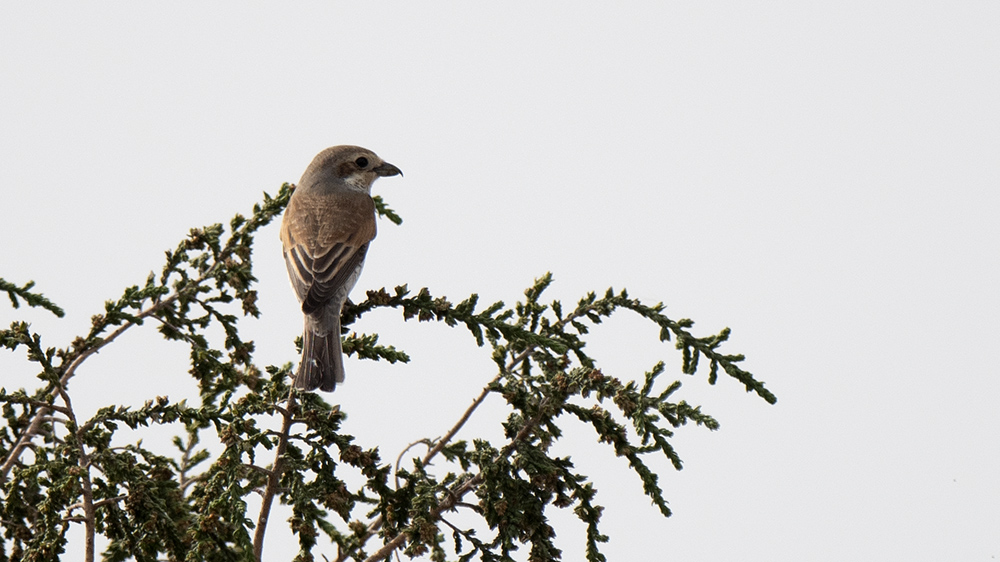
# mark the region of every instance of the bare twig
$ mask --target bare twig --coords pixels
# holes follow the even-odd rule
[[[58,412],[68,416],[69,412],[66,408],[49,403],[41,401],[35,400],[27,400],[26,403],[37,407],[44,408],[48,408],[49,410]],[[46,421],[49,421],[49,419],[59,419],[57,418],[47,418]]]
[[[200,474],[193,477],[185,479],[183,483],[179,486],[182,493],[186,493],[188,487],[189,487],[193,484],[204,481],[206,478],[205,474]]]
[[[423,464],[428,464],[454,437],[469,419],[473,413],[485,400],[491,391],[490,387],[501,378],[499,374],[486,386],[478,397],[473,402],[454,426],[441,438],[437,440],[435,446],[427,452],[423,460]]]
[[[253,472],[257,472],[269,478],[273,475],[273,470],[271,470],[251,464],[245,463],[241,466]]]
[[[473,402],[454,426],[441,438],[437,441],[435,445],[425,456],[422,462],[426,465],[449,443],[469,419],[473,413],[485,400],[491,391],[491,387],[501,379],[504,374],[512,372],[515,367],[525,360],[530,352],[534,347],[530,346],[509,362],[504,371],[496,376],[486,385],[481,393]]]
[[[395,479],[396,487],[399,488],[399,483],[398,474],[403,457],[409,450],[418,445],[423,444],[430,448],[433,444],[432,440],[426,439],[421,439],[410,444],[405,448],[402,451],[397,457],[395,465],[395,471],[396,476]]]
[[[476,513],[481,515],[483,511],[479,505],[473,504],[466,502],[456,502],[454,507],[463,507],[471,510]]]
[[[127,499],[129,495],[125,494],[126,495],[121,495],[111,498],[107,498],[93,502],[95,508]],[[67,507],[67,513],[71,513],[73,510],[83,508],[85,503],[81,502],[78,502]]]

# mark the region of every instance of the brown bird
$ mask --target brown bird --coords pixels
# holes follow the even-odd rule
[[[380,177],[401,175],[401,171],[365,148],[344,145],[329,148],[319,153],[305,171],[290,200],[284,215],[280,233],[285,261],[291,283],[305,315],[302,354],[294,385],[298,389],[333,391],[337,383],[344,381],[344,373],[340,323],[342,307],[360,275],[370,241],[376,236],[376,212],[370,193],[373,182]]]

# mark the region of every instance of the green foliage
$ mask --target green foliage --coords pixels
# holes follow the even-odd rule
[[[394,211],[385,204],[381,196],[375,195],[373,198],[376,208],[376,210],[380,216],[383,216],[395,224],[400,226],[402,223],[402,218],[397,215]]]
[[[18,297],[22,299],[31,307],[40,307],[48,310],[60,318],[64,316],[64,311],[57,305],[52,302],[47,298],[40,294],[29,292],[35,286],[33,281],[27,282],[23,287],[19,287],[1,278],[0,279],[0,290],[7,292],[12,304],[13,308],[19,308],[20,304]]]
[[[63,348],[47,347],[24,321],[0,331],[0,344],[12,351],[24,348],[28,361],[37,365],[39,384],[34,390],[0,390],[4,426],[0,427],[0,521],[0,560],[52,560],[71,547],[65,538],[72,524],[85,527],[87,560],[96,559],[92,537],[102,535],[110,541],[102,556],[107,560],[259,561],[274,500],[291,507],[290,528],[299,541],[297,561],[381,559],[396,551],[433,560],[510,560],[522,548],[528,560],[558,560],[557,531],[548,520],[551,509],[571,509],[586,528],[586,557],[591,562],[603,561],[597,486],[566,457],[552,453],[567,424],[581,422],[632,469],[652,503],[667,517],[671,513],[649,458],[662,457],[678,470],[683,466],[670,438],[689,422],[715,431],[720,424],[699,408],[674,398],[682,383],[659,384],[666,365],[661,362],[635,381],[604,374],[586,350],[587,335],[603,320],[619,310],[631,310],[657,327],[660,341],[673,340],[682,357],[681,373],[695,375],[702,357],[709,362],[707,381],[716,384],[720,370],[772,404],[777,399],[750,373],[738,367],[744,356],[719,352],[730,331],[699,338],[689,331],[694,322],[667,318],[662,304],[647,305],[623,292],[588,293],[571,308],[541,299],[553,279],[549,273],[537,280],[512,307],[498,301],[482,308],[476,294],[456,304],[423,288],[414,293],[406,286],[368,291],[365,300],[345,306],[343,326],[380,307],[401,310],[403,320],[436,321],[467,329],[478,346],[488,347],[497,369],[467,412],[442,438],[421,440],[427,451],[402,467],[405,450],[394,467],[383,461],[378,445],[363,445],[339,430],[345,415],[318,395],[290,390],[291,365],[260,367],[253,362],[254,344],[239,335],[239,316],[259,316],[251,258],[254,235],[282,212],[294,187],[285,184],[274,198],[266,194],[248,218],[238,215],[229,222],[194,230],[167,256],[161,272],[130,288],[93,318],[89,331]],[[139,407],[109,405],[87,420],[77,421],[69,385],[81,363],[126,332],[151,320],[165,339],[186,344],[201,403],[194,405],[159,397]],[[455,437],[488,395],[500,395],[509,407],[500,442]],[[369,334],[349,333],[343,350],[364,359],[407,362],[409,355]],[[123,443],[118,431],[156,425],[176,427],[175,452],[157,454],[141,443]],[[62,310],[44,297],[0,279],[15,308],[19,299],[62,316]],[[475,514],[480,528],[464,528],[451,521],[457,512]],[[263,499],[259,513],[250,513],[247,498],[257,492]],[[377,211],[399,225],[401,219],[379,199]]]

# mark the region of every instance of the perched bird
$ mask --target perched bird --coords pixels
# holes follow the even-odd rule
[[[359,277],[370,242],[376,235],[376,211],[369,189],[378,177],[401,175],[401,171],[365,148],[347,145],[331,147],[319,153],[305,171],[286,208],[280,233],[285,261],[292,286],[301,305],[305,320],[301,361],[293,384],[298,389],[332,391],[345,378],[341,338],[341,310],[349,294]]]

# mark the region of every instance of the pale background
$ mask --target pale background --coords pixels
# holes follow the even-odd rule
[[[380,180],[374,187],[406,220],[401,228],[383,220],[357,290],[407,283],[459,300],[477,291],[485,302],[517,300],[534,278],[551,269],[557,279],[548,296],[574,303],[586,290],[627,287],[633,296],[669,304],[668,315],[694,318],[700,335],[734,328],[727,351],[747,354],[746,365],[780,397],[773,408],[728,378],[709,388],[703,377],[686,378],[682,394],[722,421],[719,433],[685,427],[675,441],[686,467],[660,480],[675,515],[663,520],[608,448],[589,445],[589,431],[572,432],[564,452],[593,475],[605,513],[609,560],[670,559],[691,561],[992,560],[1000,553],[1000,371],[1000,265],[1000,5],[995,2],[675,3],[509,2],[197,3],[2,4],[0,18],[0,275],[16,283],[36,279],[38,289],[68,310],[66,319],[0,304],[0,320],[29,319],[50,345],[65,346],[124,286],[142,282],[191,227],[225,221],[299,176],[316,151],[334,144],[361,144],[402,168],[407,176]],[[356,325],[413,355],[405,366],[347,360],[348,381],[331,397],[351,415],[346,430],[392,459],[406,442],[443,433],[493,373],[492,364],[463,329],[401,322],[398,312],[379,312]],[[150,328],[132,333],[88,363],[75,380],[77,407],[87,416],[105,403],[140,404],[155,395],[194,396],[183,345],[162,343]],[[256,251],[263,320],[246,323],[262,365],[291,361],[301,321],[281,261],[276,224],[262,231]],[[678,352],[656,340],[657,329],[624,314],[598,329],[590,349],[608,374],[636,378],[662,356],[670,365],[664,383],[680,377]],[[11,388],[32,384],[21,352],[0,354],[0,385]],[[581,558],[582,526],[562,514],[559,542],[568,561]],[[291,559],[291,539],[276,531],[266,544],[268,560]],[[498,432],[486,419],[472,431]]]

